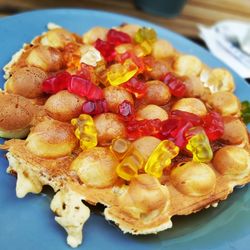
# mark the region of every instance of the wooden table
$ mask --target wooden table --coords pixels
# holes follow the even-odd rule
[[[198,36],[197,23],[208,25],[211,25],[219,20],[228,19],[236,19],[250,22],[250,0],[188,0],[181,14],[175,18],[169,19],[145,13],[136,9],[132,0],[61,0],[0,0],[0,16],[4,16],[24,11],[36,9],[61,7],[90,8],[100,9],[125,14],[148,20],[161,25],[191,38],[196,39]]]

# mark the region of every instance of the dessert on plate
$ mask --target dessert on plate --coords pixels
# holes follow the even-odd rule
[[[114,28],[94,27],[81,36],[54,24],[48,23],[48,31],[36,37],[13,56],[9,63],[4,67],[6,81],[3,90],[0,94],[0,136],[8,139],[1,147],[6,153],[9,163],[7,172],[17,176],[16,193],[18,198],[22,198],[28,193],[40,193],[44,185],[50,185],[56,193],[50,204],[57,223],[64,227],[68,235],[67,241],[70,246],[77,247],[82,241],[82,227],[91,214],[88,204],[95,205],[99,203],[105,206],[103,214],[107,220],[112,221],[125,233],[138,234],[153,234],[172,227],[171,218],[176,215],[187,215],[211,206],[217,206],[218,202],[226,199],[236,186],[244,185],[250,182],[249,134],[241,116],[241,103],[234,94],[235,86],[231,72],[222,68],[210,68],[197,57],[179,52],[168,41],[160,39],[153,29],[132,24],[125,24]]]

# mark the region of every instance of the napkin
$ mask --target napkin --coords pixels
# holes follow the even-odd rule
[[[240,22],[242,21],[235,21],[228,20],[224,21],[221,21],[210,27],[198,24],[198,28],[200,32],[199,35],[205,42],[210,51],[218,58],[228,65],[238,73],[241,77],[246,78],[250,78],[250,23]]]

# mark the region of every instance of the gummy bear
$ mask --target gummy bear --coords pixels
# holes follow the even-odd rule
[[[142,58],[141,58],[137,56],[132,52],[130,51],[128,51],[122,54],[118,54],[116,57],[116,61],[122,63],[124,63],[127,59],[131,59],[136,65],[138,68],[138,69],[137,73],[140,74],[138,73],[143,73],[145,69],[145,64]]]
[[[128,81],[130,79],[137,73],[138,69],[137,65],[130,59],[127,59],[123,64],[119,63],[114,64],[109,67],[107,74],[107,78],[110,84],[114,86],[116,86]]]
[[[223,136],[224,130],[224,123],[222,118],[220,114],[214,111],[213,111],[209,113],[204,117],[203,118],[203,127],[210,141],[214,141],[218,139]]]
[[[109,43],[109,42],[101,40],[102,39],[97,39],[95,43],[95,47],[101,54],[106,61],[109,62],[113,61],[116,55],[115,48],[114,50],[114,45]]]
[[[175,118],[172,118],[168,117],[170,118],[162,122],[162,125],[160,133],[162,139],[168,139],[175,136],[174,135],[175,131],[180,129],[180,127],[184,125],[181,121]]]
[[[79,76],[75,75],[73,75],[69,85],[68,86],[68,91],[75,94],[83,97],[87,97],[89,100],[93,100],[102,99],[104,98],[103,90],[99,87],[95,85],[91,82]]]
[[[187,139],[185,138],[185,134],[187,130],[193,127],[193,126],[190,122],[184,123],[182,120],[182,125],[178,127],[178,129],[172,132],[172,139],[170,136],[169,140],[172,140],[178,147],[183,148],[185,147],[187,143]]]
[[[185,96],[186,92],[186,86],[181,80],[176,77],[170,72],[168,72],[163,79],[163,82],[168,86],[170,91],[172,95],[177,97],[181,97]]]
[[[98,50],[94,47],[89,45],[85,45],[87,46],[83,46],[80,50],[81,59],[80,57],[80,63],[83,63],[90,66],[96,67],[97,63],[101,61],[103,59],[99,50]]]
[[[168,140],[164,140],[157,146],[148,159],[145,165],[144,169],[147,174],[154,176],[159,179],[162,175],[164,168],[168,167],[171,163],[171,160],[176,157],[179,153],[179,148],[172,142]]]
[[[82,112],[86,114],[95,115],[103,113],[108,112],[108,108],[107,101],[104,99],[101,99],[97,100],[89,100],[84,102],[82,108]]]
[[[135,77],[133,77],[127,82],[123,84],[122,83],[122,87],[128,91],[129,92],[135,95],[136,98],[141,98],[146,94],[147,90],[147,86],[145,82],[141,80],[139,80]]]
[[[98,83],[102,83],[105,86],[109,86],[109,83],[107,79],[107,72],[106,68],[107,70],[106,63],[103,61],[99,62],[98,63],[94,70],[96,78],[97,78]]]
[[[193,126],[198,126],[202,124],[203,122],[201,118],[199,116],[189,112],[178,110],[172,110],[170,113],[170,117],[174,119],[183,120],[183,121],[192,123]]]
[[[42,91],[45,93],[50,94],[54,94],[62,90],[63,90],[67,89],[69,84],[71,80],[71,75],[66,71],[65,71],[58,73],[58,74],[47,79],[43,82],[42,87]]]
[[[190,129],[187,131],[186,136],[188,140],[188,142],[186,146],[186,149],[193,153],[193,161],[198,162],[202,162],[206,163],[211,161],[213,157],[213,152],[211,148],[210,144],[205,132],[204,131],[201,127],[195,127]]]
[[[160,133],[162,139],[167,139],[173,141],[178,147],[183,148],[187,145],[187,140],[185,136],[186,131],[191,128],[195,126],[200,126],[203,122],[201,118],[198,116],[194,114],[187,112],[179,110],[174,110],[170,112],[170,115],[168,120],[162,122],[162,127]]]
[[[54,76],[49,78],[43,82],[42,87],[43,92],[50,94],[54,94],[62,90],[66,89],[70,92],[83,97],[86,97],[91,100],[103,99],[104,97],[103,90],[99,87],[94,84],[90,81],[78,75],[70,75],[68,72],[64,71],[65,72],[61,72]]]
[[[152,44],[156,41],[157,37],[157,36],[156,32],[152,29],[143,27],[138,30],[135,35],[134,40],[134,41],[139,44],[135,47],[135,54],[139,57],[144,57],[152,53]]]
[[[131,142],[125,139],[121,138],[116,138],[118,139],[113,139],[112,143],[110,147],[111,152],[115,155],[118,160],[122,160],[126,155],[127,153],[131,151],[133,147],[132,146]]]
[[[146,120],[129,120],[127,123],[127,135],[129,139],[130,140],[134,140],[140,137],[145,136],[153,136],[158,137],[158,135],[161,129],[161,124],[162,126],[161,120],[157,119],[153,119],[149,120],[145,119]]]
[[[119,164],[116,169],[116,172],[118,176],[125,180],[129,181],[138,174],[139,169],[142,169],[144,164],[144,159],[140,152],[133,148],[125,157]]]
[[[157,35],[154,29],[150,28],[142,27],[144,28],[140,28],[136,33],[134,39],[136,43],[140,43],[140,44],[145,41],[149,42],[151,44],[155,42],[157,38]]]
[[[173,141],[178,147],[183,148],[186,146],[187,142],[185,135],[186,130],[193,127],[192,123],[188,121],[187,123],[185,120],[173,118],[171,118],[167,120],[162,122],[162,125],[160,133],[160,138],[163,139],[167,139]]]
[[[88,65],[84,63],[81,63],[81,65],[80,69],[77,73],[77,75],[91,82],[96,84],[98,83],[97,78],[95,72],[95,68],[92,66]]]
[[[107,42],[116,46],[124,43],[130,43],[132,42],[131,37],[127,34],[123,32],[122,32],[114,29],[110,29],[107,34]]]
[[[95,147],[97,144],[98,143],[97,138],[97,132],[94,123],[93,118],[89,115],[85,114],[81,114],[78,118],[75,118],[71,120],[71,124],[75,127],[75,135],[80,141],[80,146],[82,149],[86,149]]]
[[[139,44],[136,46],[135,46],[134,50],[135,48],[135,52],[136,56],[141,57],[147,56],[147,55],[151,54],[152,50],[152,48],[151,44],[147,41],[143,41],[143,42]]]
[[[118,112],[125,120],[129,120],[135,117],[134,116],[135,111],[133,105],[128,101],[127,100],[123,101],[123,102],[119,104],[118,108]]]

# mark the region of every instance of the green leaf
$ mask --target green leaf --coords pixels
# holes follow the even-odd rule
[[[243,101],[241,104],[241,115],[243,120],[246,125],[249,123],[250,123],[250,102],[248,101]]]

